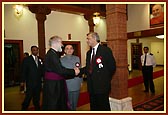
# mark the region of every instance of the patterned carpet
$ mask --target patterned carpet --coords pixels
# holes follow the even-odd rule
[[[135,110],[133,111],[164,111],[164,95],[163,94],[158,96],[157,96],[147,101],[139,103],[139,104],[134,105],[133,109]]]

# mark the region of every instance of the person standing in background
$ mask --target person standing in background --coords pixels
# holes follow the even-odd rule
[[[24,58],[29,56],[29,53],[27,52],[24,53]]]
[[[43,110],[52,111],[58,111],[69,110],[69,106],[67,94],[67,88],[65,79],[69,78],[73,78],[80,73],[79,68],[75,67],[74,69],[69,69],[62,66],[59,56],[60,55],[59,52],[62,52],[62,48],[61,47],[63,46],[62,42],[62,38],[58,36],[54,36],[49,39],[49,44],[50,48],[47,53],[45,57],[44,65],[45,69],[45,76],[43,88],[43,100],[42,104]]]
[[[101,111],[110,111],[109,96],[109,95],[111,88],[111,84],[112,76],[114,73],[116,69],[116,63],[111,50],[109,47],[104,46],[99,43],[100,41],[100,39],[98,33],[94,32],[91,32],[87,34],[87,44],[92,48],[87,52],[86,63],[86,67],[82,68],[81,70],[81,74],[85,73],[87,76],[87,87],[89,92],[90,100],[90,109],[94,111],[96,110]]]
[[[39,59],[38,54],[39,49],[38,48],[37,46],[32,46],[31,49],[31,53],[33,54],[25,58],[24,59],[21,66],[21,86],[25,86],[26,83],[26,89],[25,98],[22,104],[22,109],[20,110],[27,110],[30,103],[31,99],[33,99],[33,105],[35,106],[35,110],[40,110],[40,95],[42,84],[43,72],[43,68],[42,64]]]
[[[81,82],[82,84],[83,79],[78,77],[73,77],[75,78],[69,79],[66,80],[68,91],[68,97],[70,104],[71,110],[76,110],[77,105],[80,92]],[[67,68],[72,69],[76,67],[80,68],[80,61],[79,57],[73,55],[74,51],[74,49],[72,45],[66,45],[65,48],[64,53],[65,51],[65,56],[60,59],[63,66]]]
[[[144,92],[149,92],[149,88],[152,94],[153,93],[154,94],[155,93],[155,89],[153,79],[153,67],[157,66],[156,65],[156,62],[154,57],[153,54],[149,53],[148,54],[149,49],[148,47],[144,47],[144,49],[143,47],[144,53],[141,57],[142,68],[142,72],[143,76],[145,89]]]

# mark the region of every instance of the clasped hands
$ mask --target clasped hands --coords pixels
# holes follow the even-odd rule
[[[76,67],[74,68],[75,72],[76,77],[80,72],[79,68]]]

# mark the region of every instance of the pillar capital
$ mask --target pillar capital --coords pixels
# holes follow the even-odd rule
[[[42,4],[40,5],[36,4],[38,5],[30,5],[28,6],[30,11],[33,13],[38,14],[43,14],[47,15],[51,13],[51,9],[47,7],[47,6]]]
[[[84,17],[88,22],[89,27],[89,31],[92,32],[94,32],[94,28],[95,24],[93,22],[93,14],[91,13],[87,13],[89,14],[85,14]]]
[[[35,13],[36,19],[37,19],[38,35],[38,39],[39,51],[39,55],[43,60],[45,56],[45,25],[44,23],[46,19],[46,15],[50,14],[51,13],[51,9],[49,8],[45,5],[41,4],[41,5],[36,4],[34,5],[35,4],[31,5],[28,6],[30,11],[33,13]]]

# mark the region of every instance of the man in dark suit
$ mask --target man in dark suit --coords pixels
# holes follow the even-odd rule
[[[112,76],[116,69],[116,63],[111,50],[107,47],[99,44],[100,40],[99,35],[95,32],[91,32],[87,34],[87,41],[88,45],[92,48],[87,52],[86,63],[86,67],[85,67],[81,69],[81,73],[85,73],[87,76],[87,85],[90,96],[90,106],[91,110],[110,110],[109,97],[109,95],[111,87],[111,82]]]
[[[26,89],[25,98],[22,104],[22,110],[27,110],[31,100],[33,97],[33,105],[35,106],[35,110],[40,110],[40,95],[42,83],[42,79],[43,73],[41,58],[40,60],[38,56],[37,58],[38,52],[38,47],[36,46],[32,46],[31,49],[31,53],[33,54],[25,58],[24,59],[21,66],[21,86],[25,85],[26,83]]]

